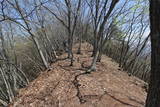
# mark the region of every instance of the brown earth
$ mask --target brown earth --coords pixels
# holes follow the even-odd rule
[[[84,66],[86,67],[90,65],[92,59],[91,57],[91,50],[90,45],[86,43],[82,45],[82,53],[84,53],[80,55],[74,54],[75,60],[73,68],[69,66],[69,60],[60,60],[52,65],[52,69],[47,71],[40,74],[39,77],[32,82],[24,89],[20,89],[19,94],[13,103],[8,106],[11,107],[143,107],[145,102],[146,94],[145,89],[142,88],[146,83],[141,80],[137,78],[132,76],[128,76],[127,73],[118,70],[118,64],[116,63],[110,58],[104,55],[101,62],[97,64],[97,71],[90,74],[86,74]],[[66,58],[66,54],[59,57],[62,58]],[[74,53],[76,49],[76,45],[74,49]]]

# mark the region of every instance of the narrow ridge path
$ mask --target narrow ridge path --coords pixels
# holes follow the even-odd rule
[[[90,53],[91,48],[89,44],[83,42],[82,47],[82,54],[80,55],[74,54],[75,59],[73,68],[69,66],[69,60],[60,60],[52,65],[52,70],[41,73],[37,79],[32,82],[24,89],[20,89],[19,94],[13,103],[8,106],[11,107],[143,107],[147,93],[146,95],[145,89],[142,88],[146,83],[139,79],[135,77],[129,76],[124,72],[119,71],[118,64],[112,61],[112,59],[106,56],[102,56],[102,62],[97,63],[97,71],[90,74],[85,74],[85,68],[82,67],[82,65],[86,67],[90,65],[92,59],[91,57],[91,51]],[[64,54],[59,58],[64,58],[68,55]],[[76,45],[74,48],[74,53],[76,53]]]

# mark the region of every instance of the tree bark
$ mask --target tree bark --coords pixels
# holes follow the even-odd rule
[[[39,54],[41,58],[44,65],[45,69],[49,68],[49,66],[46,60],[40,47],[39,43],[37,39],[33,34],[32,37],[32,38],[35,44]]]
[[[101,58],[103,53],[103,40],[102,39],[104,38],[101,38],[100,43],[99,52],[97,60],[97,62],[101,62]]]
[[[79,38],[79,44],[77,52],[77,54],[81,54],[81,50],[82,40],[82,35],[80,33]]]
[[[150,27],[151,33],[150,32],[151,38],[151,74],[149,88],[148,97],[147,95],[146,103],[145,107],[160,107],[160,19],[159,21],[160,17],[160,1],[158,0],[150,0],[150,23],[151,23]]]

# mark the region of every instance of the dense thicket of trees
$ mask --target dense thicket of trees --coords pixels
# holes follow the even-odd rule
[[[150,63],[150,52],[149,29],[149,1],[145,0],[72,0],[0,0],[0,73],[0,104],[6,106],[10,102],[11,102],[16,95],[18,89],[26,86],[29,82],[36,78],[39,73],[45,69],[50,69],[50,64],[57,61],[59,55],[66,51],[70,60],[70,66],[74,66],[74,55],[72,51],[73,44],[78,43],[79,47],[77,50],[77,54],[81,54],[81,46],[82,42],[89,42],[93,47],[92,55],[93,59],[91,64],[87,72],[96,71],[96,63],[101,61],[102,54],[105,54],[114,59],[124,71],[136,76],[148,82],[151,68]]]

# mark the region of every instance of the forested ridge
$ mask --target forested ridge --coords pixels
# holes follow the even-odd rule
[[[144,107],[160,107],[160,102],[159,87],[160,83],[159,76],[159,54],[159,41],[160,28],[159,17],[160,11],[159,7],[160,3],[158,0],[95,0],[0,0],[0,106],[9,106],[28,107],[45,106],[49,107],[60,106],[74,106],[98,106],[99,104],[103,107]],[[70,97],[74,102],[70,102]],[[66,96],[69,91],[70,95]],[[64,96],[64,100],[60,98]]]
[[[69,66],[70,62],[69,60],[60,60],[55,63],[51,65],[52,69],[47,70],[39,75],[38,77],[25,88],[20,90],[18,96],[14,100],[8,107],[15,107],[13,106],[19,107],[24,106],[28,107],[29,106],[34,107],[38,106],[56,107],[60,106],[69,107],[89,107],[87,106],[95,107],[93,106],[100,107],[136,107],[140,107],[144,106],[145,102],[147,87],[147,83],[133,76],[130,76],[123,71],[119,70],[118,63],[115,62],[110,58],[104,55],[103,54],[101,62],[98,62],[96,67],[98,72],[86,73],[87,67],[91,64],[92,58],[90,57],[92,53],[91,51],[92,49],[91,45],[86,43],[82,43],[82,54],[76,54],[78,45],[77,43],[73,48],[74,60],[74,66],[71,67]],[[64,54],[58,57],[61,58],[66,58],[68,54]]]

